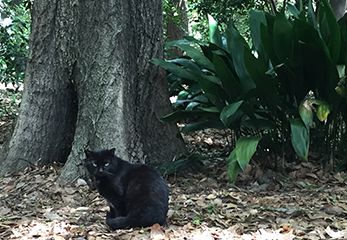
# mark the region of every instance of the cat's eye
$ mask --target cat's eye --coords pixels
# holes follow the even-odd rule
[[[95,167],[97,167],[97,164],[94,162],[91,164]]]
[[[108,162],[104,164],[105,167],[109,166],[109,162]]]

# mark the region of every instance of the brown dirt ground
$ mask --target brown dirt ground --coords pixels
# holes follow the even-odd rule
[[[105,216],[108,206],[104,199],[81,178],[72,183],[57,181],[62,166],[57,164],[44,167],[31,167],[20,173],[6,175],[0,179],[0,239],[74,239],[78,240],[87,239],[93,240],[110,239],[183,239],[187,240],[204,239],[218,240],[231,239],[340,239],[347,238],[347,214],[346,174],[342,173],[334,175],[311,163],[287,164],[285,175],[269,171],[263,172],[257,164],[250,164],[234,184],[229,181],[226,173],[227,165],[226,152],[230,151],[227,145],[224,132],[210,129],[183,136],[190,149],[198,150],[209,158],[202,162],[215,179],[209,178],[205,174],[196,172],[177,173],[166,177],[170,190],[170,203],[168,215],[168,225],[163,227],[156,225],[149,228],[111,231],[105,223]],[[4,125],[7,131],[12,127],[7,119],[4,124],[0,124],[0,135],[4,135]]]

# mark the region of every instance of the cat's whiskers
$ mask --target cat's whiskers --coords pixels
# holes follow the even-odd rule
[[[113,173],[108,171],[104,172],[106,173],[106,175],[115,177],[116,175]]]

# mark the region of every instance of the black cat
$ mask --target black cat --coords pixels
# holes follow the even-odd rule
[[[85,150],[86,158],[86,166],[91,175],[95,177],[97,189],[101,195],[107,199],[110,207],[110,212],[107,212],[106,218],[106,222],[113,230],[126,228],[139,227],[149,227],[156,223],[162,225],[166,225],[166,217],[168,209],[168,188],[166,183],[162,176],[156,171],[148,166],[139,164],[132,164],[117,157],[114,154],[115,149],[109,150],[104,149],[95,151]]]

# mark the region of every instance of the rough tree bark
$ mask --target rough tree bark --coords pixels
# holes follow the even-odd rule
[[[162,57],[162,0],[106,0],[102,1],[86,0],[57,0],[51,1],[35,0],[32,12],[32,23],[30,47],[31,51],[27,67],[25,84],[21,109],[12,137],[2,150],[0,174],[10,171],[16,171],[40,159],[40,164],[46,164],[53,161],[66,161],[61,178],[70,181],[87,173],[83,165],[84,149],[110,148],[115,146],[117,155],[131,162],[161,162],[170,160],[184,150],[184,144],[178,133],[177,126],[159,122],[159,118],[170,111],[164,71],[151,64],[150,59]]]

